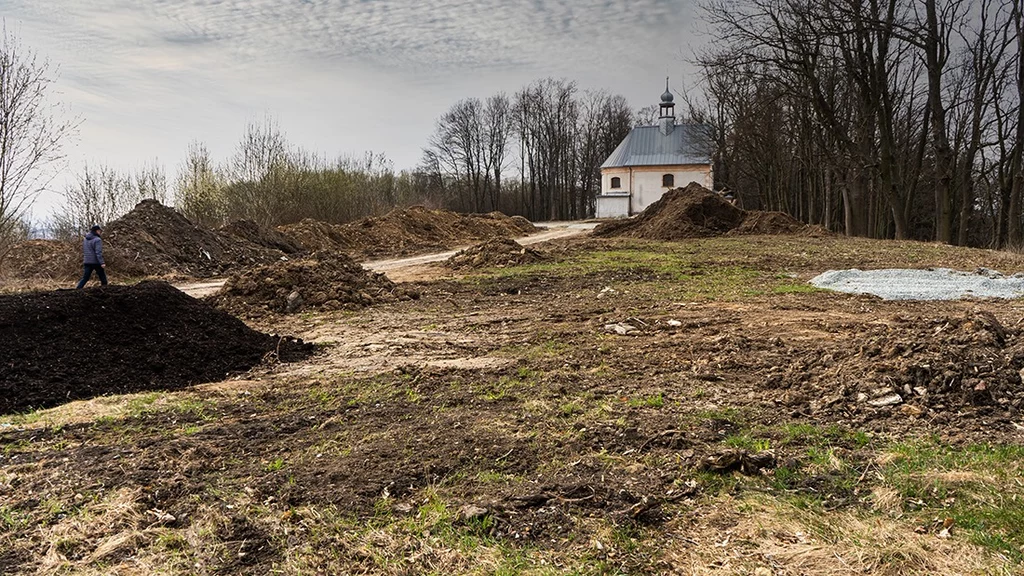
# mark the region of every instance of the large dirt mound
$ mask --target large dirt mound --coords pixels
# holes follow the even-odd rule
[[[0,395],[0,413],[52,406],[74,399],[83,399],[108,394],[179,388],[198,383],[221,380],[228,374],[243,372],[260,363],[268,354],[277,353],[280,359],[288,361],[304,358],[313,347],[300,341],[273,336],[254,331],[235,318],[156,280],[133,285],[0,296]]]
[[[819,227],[810,227],[782,212],[746,211],[736,207],[721,196],[696,183],[691,183],[687,187],[670,190],[636,217],[603,223],[594,230],[593,236],[600,237],[621,236],[669,241],[687,238],[708,237],[724,235],[768,235],[821,234]]]
[[[418,298],[418,293],[398,287],[383,274],[369,272],[346,255],[336,251],[321,251],[300,259],[285,261],[258,267],[232,275],[214,299],[218,306],[242,314],[250,314],[266,311],[292,313],[308,308],[341,309],[354,309],[379,303]]]
[[[18,278],[30,278],[64,280],[70,280],[82,276],[82,262],[81,247],[76,243],[54,240],[30,240],[14,245],[3,263],[3,273]]]
[[[146,276],[174,274],[196,277],[207,277],[222,274],[234,268],[275,261],[283,254],[279,251],[267,249],[244,240],[197,226],[176,211],[153,200],[144,200],[126,215],[109,224],[105,229],[104,246],[108,268],[122,276]]]
[[[498,212],[483,214],[461,214],[445,210],[435,210],[416,206],[408,208],[396,209],[381,217],[372,217],[341,225],[334,225],[312,220],[304,220],[298,223],[279,227],[280,231],[294,238],[311,250],[342,250],[357,258],[375,258],[444,249],[477,241],[499,238],[511,238],[534,232],[538,229],[524,218],[507,216]]]
[[[336,250],[350,251],[356,248],[351,240],[344,232],[343,226],[309,218],[307,218],[295,223],[280,226],[276,229],[286,236],[292,238],[308,250],[314,252]]]
[[[546,255],[535,249],[524,247],[514,240],[510,239],[495,239],[471,247],[461,251],[446,260],[445,265],[450,268],[460,270],[475,269],[489,267],[503,267],[537,263],[548,259]]]
[[[670,190],[636,217],[601,224],[593,232],[593,236],[623,236],[662,240],[670,240],[721,235],[740,226],[744,218],[744,211],[734,206],[720,196],[696,183],[692,183],[686,187]]]
[[[275,229],[263,227],[251,220],[237,220],[217,229],[220,233],[238,238],[268,249],[277,250],[285,254],[294,254],[305,251],[305,247],[290,237]]]

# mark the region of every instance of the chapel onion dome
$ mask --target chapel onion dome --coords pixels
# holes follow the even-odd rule
[[[673,94],[667,89],[666,90],[661,96],[661,101],[665,103],[669,103],[673,102],[674,98]]]

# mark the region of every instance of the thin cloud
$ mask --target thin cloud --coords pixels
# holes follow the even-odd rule
[[[60,65],[63,92],[87,121],[82,127],[83,153],[113,154],[136,163],[159,155],[173,165],[193,137],[209,142],[214,150],[229,150],[247,119],[267,113],[278,117],[296,143],[331,154],[375,149],[391,156],[400,168],[414,165],[435,118],[456,99],[514,90],[537,78],[552,76],[580,80],[582,85],[626,94],[638,107],[656,101],[665,71],[682,66],[677,55],[691,35],[689,0],[303,0],[69,0],[0,0],[0,8],[9,23],[21,23],[25,42]],[[102,156],[89,161],[110,161]]]

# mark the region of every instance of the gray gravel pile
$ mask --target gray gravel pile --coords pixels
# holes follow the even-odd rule
[[[921,270],[905,269],[856,270],[830,270],[810,280],[811,284],[820,288],[855,294],[872,294],[887,300],[954,300],[966,297],[983,298],[1016,298],[1024,296],[1024,272],[1006,276],[996,271],[980,268],[973,273],[943,268]]]

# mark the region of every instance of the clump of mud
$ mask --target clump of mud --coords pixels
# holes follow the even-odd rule
[[[955,414],[965,406],[990,406],[1024,411],[1024,388],[1020,372],[1024,365],[1024,346],[1018,329],[1005,327],[990,313],[980,310],[960,315],[945,315],[932,318],[898,317],[887,323],[853,324],[843,328],[854,332],[853,338],[788,362],[783,369],[768,378],[768,385],[807,391],[813,411],[841,412],[861,408],[898,410],[909,416],[918,416],[925,407],[937,413]]]
[[[294,239],[275,229],[264,227],[251,220],[236,220],[218,229],[217,232],[244,240],[258,246],[279,251],[285,254],[295,254],[305,251],[305,247]]]
[[[418,298],[419,294],[396,285],[383,274],[369,272],[345,254],[337,251],[320,251],[299,259],[277,262],[233,274],[214,298],[216,306],[241,314],[251,315],[263,312],[292,313],[308,308],[337,309],[356,309],[376,304]]]
[[[381,217],[372,217],[341,225],[336,225],[307,219],[298,223],[278,227],[280,231],[298,240],[302,245],[311,250],[341,250],[356,258],[373,258],[444,249],[477,241],[499,238],[509,238],[531,233],[538,229],[523,217],[509,217],[498,212],[483,214],[460,214],[445,210],[434,210],[418,206],[408,208],[396,209]]]
[[[537,250],[523,246],[511,239],[494,239],[468,248],[457,253],[444,262],[447,267],[457,270],[465,270],[492,267],[503,267],[516,266],[535,263],[547,260],[547,256]]]
[[[81,290],[65,290],[0,296],[0,372],[0,414],[52,406],[71,400],[148,390],[168,390],[222,379],[231,374],[247,371],[269,357],[292,362],[310,355],[313,345],[254,331],[239,320],[160,281],[148,281],[132,286],[111,286]]]
[[[603,223],[594,230],[593,236],[598,237],[620,236],[670,241],[688,238],[710,237],[724,235],[768,235],[807,234],[809,230],[820,233],[819,227],[809,227],[788,215],[780,212],[746,211],[736,207],[721,196],[696,183],[691,183],[687,187],[670,190],[640,214],[632,218]]]
[[[221,274],[238,267],[254,265],[278,260],[282,255],[281,251],[264,248],[245,240],[206,229],[196,225],[174,210],[154,200],[144,200],[126,215],[110,223],[104,231],[104,252],[109,272],[122,276],[144,276],[177,275],[196,277],[207,277]]]

